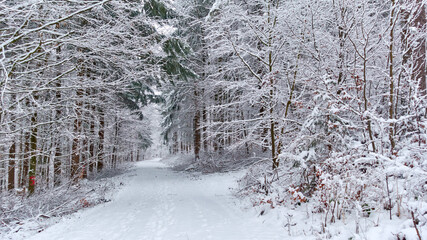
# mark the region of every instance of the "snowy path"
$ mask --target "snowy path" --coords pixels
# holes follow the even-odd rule
[[[31,240],[108,240],[112,239],[123,240],[182,240],[246,240],[255,239],[264,240],[285,239],[284,229],[278,225],[269,223],[262,223],[261,219],[235,205],[228,189],[229,185],[233,183],[233,177],[229,175],[212,175],[204,176],[200,179],[190,179],[188,175],[173,172],[157,159],[138,163],[137,167],[130,181],[116,196],[113,201],[78,213],[69,218],[64,219],[59,223],[32,237]]]

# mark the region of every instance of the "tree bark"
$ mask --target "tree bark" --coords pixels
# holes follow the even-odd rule
[[[80,142],[81,126],[82,122],[81,117],[81,103],[80,99],[83,93],[81,89],[77,89],[77,97],[78,101],[76,109],[76,117],[74,121],[74,135],[75,135],[72,143],[72,147],[71,168],[71,178],[74,183],[78,182],[79,175],[80,155]]]
[[[33,113],[32,117],[31,118],[31,122],[32,126],[30,138],[30,148],[31,150],[30,155],[31,153],[30,162],[28,175],[29,177],[29,181],[28,192],[30,195],[34,193],[35,189],[36,181],[36,175],[37,157],[38,153],[37,148],[37,136],[38,132],[37,123],[37,113]]]
[[[13,143],[9,150],[9,156],[8,175],[8,185],[7,189],[9,190],[13,190],[14,188],[15,179],[15,175],[16,149],[16,144],[14,141]]]
[[[391,0],[392,4],[392,8],[390,18],[390,35],[389,56],[389,119],[394,119],[394,85],[394,75],[393,68],[394,60],[393,55],[394,33],[394,27],[395,17],[396,5],[395,0]],[[391,147],[391,153],[393,153],[395,146],[394,134],[395,124],[391,122],[389,125],[389,139]]]
[[[22,169],[20,175],[20,183],[19,185],[24,188],[27,187],[27,183],[29,167],[30,150],[30,135],[29,133],[25,133],[22,140],[23,141],[24,157],[22,163]]]
[[[198,95],[199,96],[197,88],[197,84],[195,84],[194,94],[195,110],[195,114],[193,119],[193,123],[194,145],[194,154],[196,162],[200,157],[201,141],[201,131],[200,127],[201,115],[200,111],[198,108],[199,104],[198,103],[199,99]]]
[[[97,168],[97,172],[101,172],[104,166],[104,144],[105,124],[104,113],[102,109],[100,107],[99,112],[99,127],[98,136],[99,142],[98,149]]]
[[[426,96],[426,40],[425,33],[426,19],[426,15],[425,6],[422,0],[416,0],[416,6],[415,17],[412,23],[413,27],[417,28],[420,35],[421,36],[417,36],[417,40],[413,50],[414,62],[413,75],[412,77],[418,84],[420,96]]]
[[[90,135],[92,139],[89,139],[89,172],[92,173],[93,173],[95,164],[95,142],[94,138],[95,132],[95,121],[96,120],[92,119],[90,121]],[[92,107],[92,111],[96,110],[94,109],[96,108]]]

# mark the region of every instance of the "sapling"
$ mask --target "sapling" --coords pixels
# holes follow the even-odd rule
[[[287,224],[286,222],[285,227],[287,227],[289,237],[290,236],[292,235],[291,232],[291,226],[295,226],[296,224],[291,222],[294,222],[292,221],[293,215],[288,213],[287,214],[286,219],[287,217]]]
[[[386,185],[387,189],[388,201],[388,207],[387,205],[386,209],[389,210],[389,216],[391,221],[392,219],[392,207],[390,193],[388,179],[388,175],[386,175]]]

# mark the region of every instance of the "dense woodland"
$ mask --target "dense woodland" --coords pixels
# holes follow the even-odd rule
[[[100,1],[0,0],[0,186],[2,192],[43,193],[64,185],[77,185],[81,179],[92,177],[107,168],[114,168],[122,162],[142,160],[143,151],[151,144],[148,116],[141,111],[149,102],[162,105],[164,140],[172,154],[193,154],[196,164],[215,169],[225,165],[251,166],[245,178],[241,180],[241,195],[259,194],[279,203],[291,201],[300,204],[310,201],[317,204],[317,211],[325,213],[325,224],[340,219],[352,209],[362,214],[373,209],[384,209],[398,215],[409,213],[416,217],[425,214],[415,203],[426,202],[427,182],[426,16],[425,3],[421,0],[182,0],[172,1],[108,0]]]

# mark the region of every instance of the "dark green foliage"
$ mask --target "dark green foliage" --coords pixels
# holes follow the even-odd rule
[[[156,32],[154,28],[154,27],[151,26],[143,23],[137,22],[134,25],[135,33],[133,34],[137,34],[143,37],[147,37],[155,33]]]
[[[182,93],[179,88],[176,88],[173,90],[168,91],[168,94],[166,104],[162,113],[163,117],[163,122],[162,124],[163,130],[162,134],[165,141],[166,143],[170,137],[170,134],[174,126],[174,124],[175,114],[180,111],[180,104],[179,104],[183,99],[184,97]]]
[[[144,5],[144,9],[146,13],[149,17],[151,17],[159,19],[171,19],[176,17],[177,16],[171,9],[167,8],[165,4],[161,2],[154,0],[148,0]]]
[[[149,148],[153,143],[151,137],[149,136],[144,135],[140,133],[139,135],[138,133],[139,141],[140,139],[139,146],[140,148],[145,149]]]
[[[163,49],[169,56],[172,56],[176,58],[180,56],[183,57],[184,57],[189,54],[191,50],[189,46],[185,45],[183,41],[177,38],[171,38],[164,42]]]
[[[152,88],[143,82],[139,81],[135,81],[128,87],[126,92],[118,93],[121,100],[130,110],[135,111],[138,115],[140,119],[144,119],[142,113],[138,110],[142,107],[150,103],[159,103],[163,101],[163,99],[160,95],[156,95]]]
[[[163,64],[163,68],[166,72],[182,82],[171,82],[171,86],[164,90],[166,95],[166,105],[163,112],[163,125],[164,130],[162,134],[165,141],[171,140],[174,133],[184,133],[190,140],[193,133],[195,133],[193,126],[194,112],[191,112],[181,115],[183,109],[190,109],[198,111],[194,104],[195,85],[204,79],[204,63],[207,58],[204,51],[205,47],[204,33],[204,18],[208,15],[214,1],[210,0],[191,0],[182,2],[186,11],[179,19],[179,28],[174,32],[175,37],[166,42],[163,47],[168,56]],[[201,88],[196,91],[202,92]]]
[[[154,27],[145,23],[136,22],[133,26],[134,34],[146,37],[150,37],[153,45],[162,43],[162,49],[165,56],[158,55],[150,51],[146,54],[140,57],[142,62],[146,65],[159,66],[161,71],[159,74],[146,75],[143,79],[134,81],[127,87],[125,92],[120,93],[119,96],[122,102],[133,111],[142,119],[142,113],[138,110],[142,107],[150,103],[158,103],[163,102],[163,97],[155,94],[152,88],[160,86],[165,82],[174,84],[174,80],[183,80],[187,81],[190,78],[196,77],[196,74],[183,64],[185,57],[191,53],[191,48],[183,41],[180,38],[167,36],[158,33]],[[150,0],[144,4],[143,8],[146,14],[150,17],[170,21],[178,16],[163,3],[155,0]],[[137,11],[129,10],[129,18],[135,18],[140,12]],[[172,23],[166,23],[171,25]]]
[[[188,79],[193,78],[197,76],[193,71],[183,64],[185,57],[191,53],[190,47],[184,43],[181,39],[175,38],[171,38],[164,42],[163,46],[163,50],[167,55],[162,62],[162,68],[168,76],[175,78],[173,79],[183,80],[187,81]]]
[[[184,80],[186,81],[190,78],[196,77],[195,73],[188,68],[183,65],[173,57],[168,57],[167,59],[166,57],[164,64],[162,65],[162,69],[170,76],[174,76],[180,80]]]

